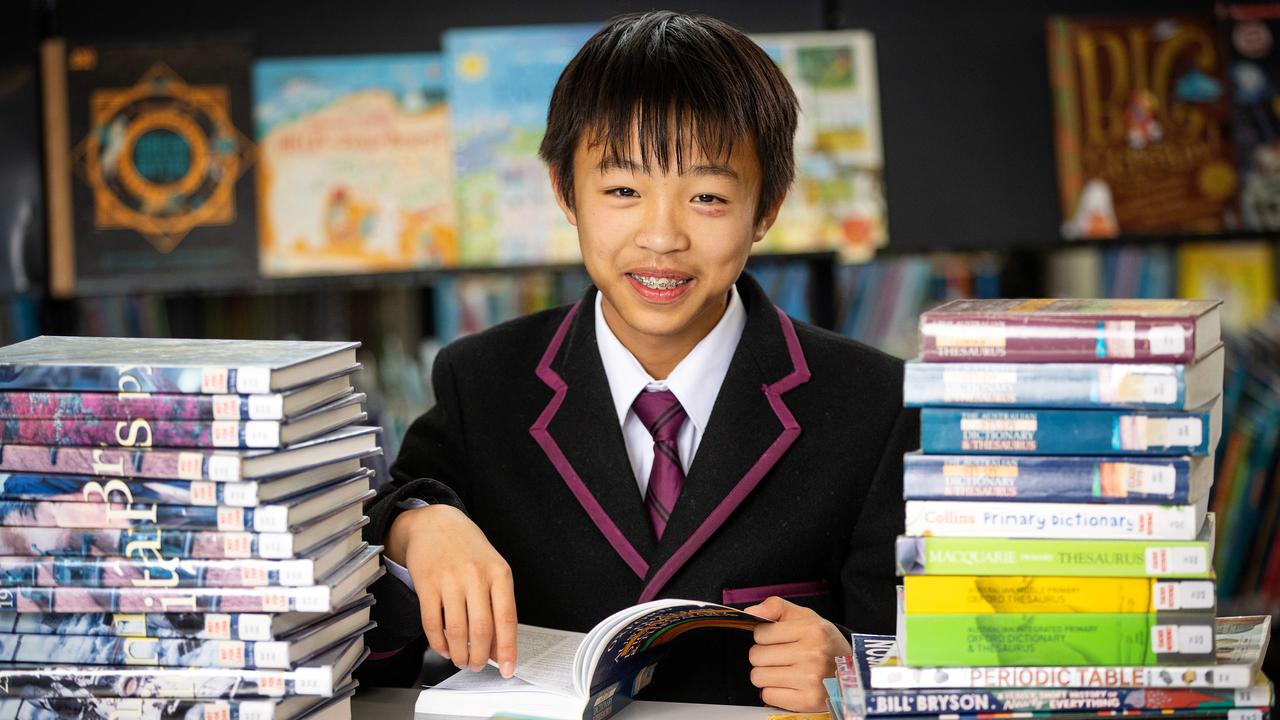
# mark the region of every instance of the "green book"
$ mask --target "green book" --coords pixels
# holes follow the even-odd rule
[[[977,575],[1200,578],[1212,577],[1214,514],[1208,513],[1195,541],[1139,540],[1024,539],[918,536],[900,536],[896,543],[897,568],[900,575]]]
[[[1212,613],[1116,614],[1054,613],[1050,614],[960,614],[904,616],[904,655],[907,666],[989,666],[1018,665],[1041,666],[1104,665],[1138,666],[1209,663],[1214,659],[1214,617]]]

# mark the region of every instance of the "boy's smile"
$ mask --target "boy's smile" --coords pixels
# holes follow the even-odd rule
[[[566,218],[577,227],[584,265],[603,297],[602,310],[611,330],[655,379],[664,378],[695,345],[713,329],[725,311],[729,289],[741,273],[753,244],[762,238],[776,216],[776,208],[756,220],[762,172],[751,141],[741,138],[727,157],[711,159],[694,147],[683,150],[683,169],[673,161],[665,170],[651,157],[647,167],[638,161],[642,153],[634,136],[628,157],[613,157],[602,144],[590,144],[584,136],[573,154],[574,200],[572,208],[561,199]]]

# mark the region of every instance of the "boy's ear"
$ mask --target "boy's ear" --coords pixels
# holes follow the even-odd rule
[[[576,227],[576,215],[570,202],[561,195],[559,184],[557,181],[557,170],[554,166],[548,167],[549,180],[557,203],[570,224]]]
[[[776,220],[783,202],[786,196],[784,193],[773,206],[773,207],[764,214],[756,224],[753,240],[753,243],[761,241]]]

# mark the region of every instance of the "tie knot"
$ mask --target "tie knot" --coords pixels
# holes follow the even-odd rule
[[[644,426],[648,429],[655,441],[662,440],[673,441],[687,415],[673,393],[669,391],[642,391],[633,402],[632,408]]]

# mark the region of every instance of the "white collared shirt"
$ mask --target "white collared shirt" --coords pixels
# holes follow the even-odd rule
[[[594,309],[597,346],[600,354],[631,465],[641,496],[645,495],[653,459],[653,438],[630,406],[640,392],[670,390],[681,404],[688,416],[677,433],[677,447],[683,470],[687,475],[708,424],[713,407],[746,324],[746,311],[735,287],[731,287],[726,310],[714,328],[678,363],[665,380],[654,380],[610,329],[603,315],[601,294],[597,292]]]

